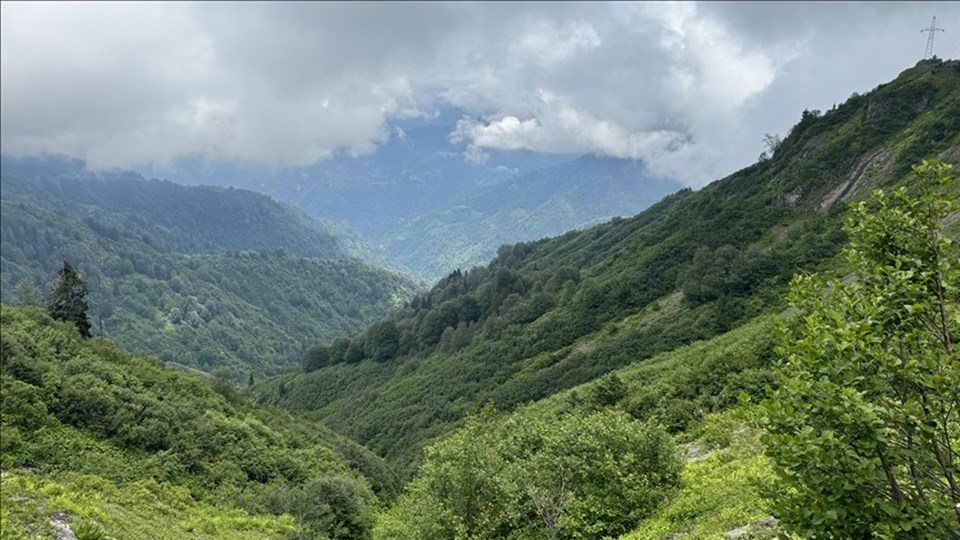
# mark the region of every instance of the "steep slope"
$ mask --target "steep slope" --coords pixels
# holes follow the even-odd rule
[[[0,159],[0,186],[3,200],[29,203],[60,211],[79,220],[90,220],[114,235],[119,231],[142,237],[145,242],[168,246],[171,250],[182,253],[221,253],[225,251],[249,249],[283,249],[299,256],[336,259],[367,256],[368,251],[359,237],[342,225],[310,218],[295,209],[278,203],[265,196],[249,191],[202,186],[185,186],[158,180],[147,181],[136,173],[121,170],[88,171],[83,161],[60,156],[33,158],[14,158],[5,156]]]
[[[304,349],[318,340],[328,340],[352,333],[381,317],[410,296],[417,286],[404,276],[353,260],[328,260],[297,257],[281,250],[232,252],[218,255],[187,255],[174,252],[160,242],[146,242],[141,235],[109,226],[91,217],[80,221],[60,211],[0,200],[0,290],[3,302],[19,301],[16,288],[23,281],[45,289],[65,259],[78,268],[89,285],[89,315],[95,329],[133,352],[155,355],[166,361],[208,371],[223,367],[246,380],[249,373],[274,373],[297,364]]]
[[[860,529],[834,537],[859,538],[861,532],[893,526],[931,538],[948,538],[958,529],[954,506],[943,480],[927,489],[916,462],[939,463],[924,468],[949,476],[950,465],[937,450],[917,444],[902,458],[898,450],[911,443],[894,444],[911,407],[909,392],[921,393],[924,413],[941,404],[956,411],[960,374],[949,369],[956,361],[948,336],[960,331],[957,290],[942,285],[960,282],[955,270],[960,251],[932,230],[949,232],[942,219],[956,204],[960,189],[940,165],[922,166],[895,195],[880,189],[852,213],[845,259],[821,272],[831,291],[823,291],[823,281],[799,279],[791,290],[791,308],[774,317],[766,315],[721,335],[613,371],[598,379],[497,416],[487,407],[471,415],[464,426],[426,448],[426,461],[403,495],[380,519],[374,537],[395,540],[424,537],[416,531],[430,531],[460,523],[499,523],[540,530],[541,536],[563,528],[559,537],[600,538],[593,520],[581,522],[573,506],[587,500],[601,518],[629,516],[614,536],[636,539],[771,538],[787,527],[789,538]],[[564,423],[618,414],[635,420],[633,426],[665,425],[683,445],[686,456],[678,488],[664,495],[655,509],[638,501],[620,508],[623,498],[605,500],[582,492],[583,451],[568,451],[561,457],[547,456],[553,467],[526,474],[538,461],[530,461],[518,470],[509,464],[544,452],[528,426],[547,423],[568,448],[582,448],[582,430],[564,431]],[[926,495],[897,513],[872,513],[869,501],[844,512],[843,492],[883,501],[893,474],[902,489],[924,489]],[[482,478],[466,487],[473,505],[458,508],[445,479]],[[619,492],[650,485],[643,472],[625,466],[605,475],[615,480],[633,477]],[[888,466],[895,471],[870,475],[877,453],[908,464]],[[797,504],[798,484],[822,496],[821,502]],[[621,333],[597,335],[594,348],[622,343]],[[591,455],[589,471],[601,470],[612,454]],[[874,409],[885,410],[882,430],[871,431]],[[516,507],[532,502],[551,513],[517,512]],[[851,471],[849,463],[856,455],[871,465]],[[432,505],[453,508],[447,515],[423,511]],[[505,498],[518,483],[527,490]],[[857,403],[871,403],[853,414]],[[944,514],[923,510],[940,506]]]
[[[43,538],[69,525],[82,538],[277,538],[304,537],[361,538],[369,535],[373,510],[396,491],[394,479],[380,461],[366,450],[309,419],[252,407],[227,381],[214,379],[211,385],[146,358],[134,358],[101,339],[83,340],[70,324],[54,322],[37,309],[0,307],[0,460],[0,521],[4,538]]]
[[[786,282],[795,272],[816,268],[832,258],[843,240],[840,224],[846,201],[858,198],[874,187],[900,181],[920,158],[940,156],[956,163],[960,158],[960,62],[924,61],[892,81],[825,113],[807,111],[771,157],[695,192],[680,191],[636,216],[546,240],[504,247],[488,267],[453,273],[388,320],[377,323],[358,336],[315,349],[310,372],[282,376],[257,386],[259,400],[298,410],[318,410],[330,425],[360,439],[411,475],[422,443],[455,427],[465,412],[488,399],[507,409],[590,380],[612,370],[726,331],[749,317],[780,307]]]
[[[632,215],[682,187],[679,183],[650,175],[641,162],[592,156],[584,156],[573,161],[534,171],[478,189],[440,211],[419,215],[401,221],[400,227],[375,239],[385,247],[387,258],[435,279],[457,268],[470,268],[490,260],[500,245],[537,239],[591,226],[615,216]]]

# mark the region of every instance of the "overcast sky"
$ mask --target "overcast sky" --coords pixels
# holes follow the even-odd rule
[[[890,80],[923,57],[930,17],[938,16],[937,55],[944,58],[960,58],[960,3],[841,3],[448,3],[61,3],[57,4],[2,2],[0,134],[4,153],[60,152],[88,159],[92,164],[127,166],[167,163],[187,155],[276,166],[310,164],[340,150],[358,154],[372,151],[392,132],[385,127],[392,119],[427,116],[453,106],[467,111],[450,138],[468,143],[473,157],[490,148],[524,148],[543,152],[588,153],[643,159],[655,170],[697,187],[757,160],[764,132],[785,134],[805,109],[825,109]]]

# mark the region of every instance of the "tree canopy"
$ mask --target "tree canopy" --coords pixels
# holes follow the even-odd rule
[[[671,438],[661,427],[633,420],[622,412],[609,410],[552,417],[522,412],[498,419],[489,408],[468,419],[464,428],[426,449],[426,462],[404,497],[378,522],[377,538],[405,539],[456,538],[602,538],[624,534],[666,500],[679,483],[680,461]]]
[[[846,227],[850,240],[845,253],[856,271],[850,280],[824,282],[815,275],[796,277],[789,296],[798,313],[791,323],[781,328],[779,385],[765,404],[768,434],[767,451],[779,476],[774,498],[779,519],[792,531],[806,538],[960,538],[960,453],[960,365],[954,344],[960,332],[960,314],[957,309],[960,276],[957,252],[939,228],[944,217],[957,210],[957,202],[941,194],[938,188],[950,182],[950,165],[927,161],[914,168],[915,184],[889,192],[877,190],[869,201],[856,204]]]

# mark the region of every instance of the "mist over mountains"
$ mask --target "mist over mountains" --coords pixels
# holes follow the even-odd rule
[[[339,155],[308,167],[270,168],[186,160],[167,168],[152,168],[144,173],[187,183],[232,186],[263,192],[319,218],[339,220],[360,233],[389,262],[432,281],[458,268],[467,269],[489,260],[500,245],[551,236],[616,217],[630,216],[683,186],[678,182],[653,174],[640,161],[587,155],[548,154],[522,150],[494,150],[471,156],[466,142],[452,138],[456,126],[446,122],[462,116],[463,111],[449,110],[434,119],[399,122],[388,127],[389,139],[368,156]]]

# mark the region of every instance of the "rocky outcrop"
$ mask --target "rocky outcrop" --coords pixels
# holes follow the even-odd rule
[[[779,529],[778,521],[772,517],[767,517],[756,522],[725,532],[725,540],[731,540],[766,539],[774,539],[778,537]]]
[[[51,516],[49,522],[54,531],[54,537],[58,540],[77,540],[77,536],[73,531],[69,523],[67,513],[59,512]]]
[[[873,174],[881,174],[888,169],[891,163],[891,152],[883,147],[862,158],[847,176],[846,180],[829,193],[824,198],[818,206],[818,211],[824,214],[835,202],[849,200],[854,193],[864,184],[863,179],[867,176]]]

